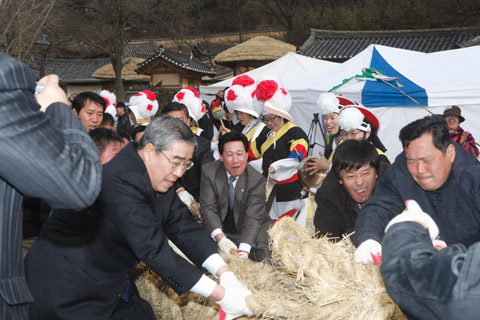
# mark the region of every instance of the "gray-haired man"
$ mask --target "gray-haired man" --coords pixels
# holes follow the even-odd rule
[[[244,298],[251,293],[238,280],[218,254],[214,245],[200,225],[192,220],[185,205],[180,200],[172,187],[192,164],[191,159],[196,143],[193,133],[182,121],[168,116],[163,116],[154,120],[147,128],[139,143],[130,143],[105,166],[101,193],[96,203],[96,208],[85,220],[75,219],[69,216],[55,215],[46,224],[41,235],[27,256],[27,277],[35,299],[31,314],[33,319],[57,318],[74,319],[105,319],[105,315],[111,315],[117,303],[124,295],[123,290],[127,276],[141,259],[156,272],[179,294],[190,290],[215,300],[230,316],[251,315]],[[174,252],[167,243],[169,238],[198,268],[203,267],[213,274],[220,277],[220,286]],[[49,295],[44,294],[45,288],[50,288]]]

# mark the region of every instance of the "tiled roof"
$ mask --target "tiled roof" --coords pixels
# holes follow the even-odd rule
[[[196,35],[181,37],[184,39],[189,39],[206,38],[204,37],[211,38],[220,37],[233,35],[237,35],[240,33],[237,31],[231,31],[233,32],[228,32],[218,33],[207,35]],[[242,32],[242,34],[260,34],[278,32],[286,32],[286,30],[282,28],[269,28],[271,29],[253,30],[247,30]],[[155,40],[153,41],[164,40],[170,40],[173,38],[171,37],[161,37],[159,38],[140,38],[132,39],[132,41],[148,41]]]
[[[193,56],[193,54],[187,53],[176,52],[161,48],[159,52],[147,59],[142,63],[138,65],[137,69],[135,71],[138,73],[142,73],[146,72],[148,65],[158,59],[163,59],[168,63],[185,70],[199,73],[205,75],[217,75],[213,68],[199,60],[199,59]]]
[[[98,69],[103,66],[111,63],[109,58],[103,58],[101,59],[46,59],[45,68],[45,74],[57,74],[63,83],[74,82],[100,82],[104,81],[93,77],[92,74]],[[39,78],[40,72],[40,68],[38,62],[30,66],[30,67],[36,78]]]
[[[309,39],[299,48],[299,52],[306,56],[327,60],[340,61],[348,60],[363,50],[371,44],[376,44],[427,53],[453,49],[478,44],[480,35],[480,28],[449,28],[447,29],[402,30],[384,31],[342,31],[311,29],[311,34]]]
[[[147,59],[149,57],[153,55],[158,51],[153,42],[148,42],[150,43],[130,43],[125,46],[123,53],[123,58],[125,58],[134,57]]]
[[[225,50],[234,46],[236,45],[234,44],[218,43],[203,41],[197,41],[192,51],[193,51],[195,56],[201,60],[204,61],[209,59],[213,59],[216,55]]]

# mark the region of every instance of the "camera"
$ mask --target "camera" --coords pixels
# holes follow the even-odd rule
[[[45,83],[37,82],[36,83],[35,90],[35,94],[39,94],[43,92],[45,88],[46,84]]]

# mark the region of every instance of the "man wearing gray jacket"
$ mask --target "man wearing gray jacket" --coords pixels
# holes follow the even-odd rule
[[[268,247],[268,237],[267,230],[272,222],[265,209],[266,203],[266,197],[265,178],[247,163],[248,142],[245,136],[235,132],[230,132],[220,137],[219,146],[220,160],[203,165],[202,170],[200,194],[200,210],[205,228],[210,235],[218,244],[221,251],[228,252],[232,249],[237,250],[240,257],[260,261],[271,258],[271,253]]]

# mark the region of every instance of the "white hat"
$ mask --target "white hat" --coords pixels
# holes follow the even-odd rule
[[[138,93],[130,98],[129,104],[138,106],[138,111],[141,116],[146,118],[152,117],[157,113],[158,109],[158,102],[156,99],[156,95],[150,90],[145,90]]]
[[[289,113],[292,103],[291,97],[287,90],[280,85],[278,81],[273,79],[271,76],[270,79],[260,81],[257,85],[255,93],[255,101],[256,105],[263,106],[262,114],[269,113],[274,114],[290,121],[294,120]]]
[[[117,113],[116,110],[116,97],[114,93],[107,90],[101,90],[99,94],[105,101],[107,106],[105,110],[105,112],[110,114],[115,118]]]
[[[331,92],[321,93],[317,101],[317,105],[319,106],[322,115],[333,113],[339,113],[342,108],[349,106],[357,106],[358,104],[354,101],[347,98],[342,95],[337,95]]]
[[[184,104],[187,108],[190,116],[194,119],[194,121],[198,123],[198,120],[203,117],[204,110],[204,106],[201,99],[199,98],[199,94],[197,90],[189,87],[182,88],[178,93],[176,93],[172,101],[177,102]]]
[[[379,130],[379,121],[371,112],[366,109],[359,106],[352,106],[350,107],[346,107],[341,110],[339,118],[339,124],[342,130],[349,131],[353,129],[357,129],[364,132],[371,131],[371,126],[375,127],[375,129]]]
[[[253,91],[251,87],[244,87],[240,85],[233,85],[228,89],[226,90],[224,98],[226,106],[230,112],[238,111],[243,112],[251,115],[258,119],[259,113],[254,109],[253,104]]]

